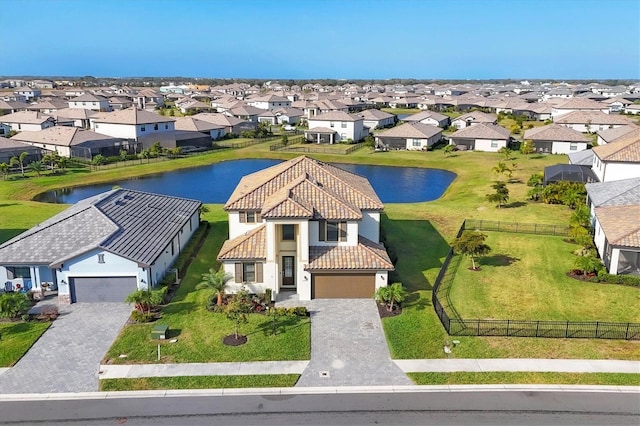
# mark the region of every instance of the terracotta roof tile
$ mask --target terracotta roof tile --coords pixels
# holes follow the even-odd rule
[[[266,259],[266,226],[262,225],[246,233],[231,240],[226,240],[223,245],[217,257],[218,260],[230,260],[253,259]]]
[[[602,145],[593,148],[593,152],[603,161],[620,162],[640,162],[640,128],[635,128],[634,130],[619,138],[612,142]]]
[[[629,206],[613,206],[599,207],[595,209],[596,216],[606,236],[610,245],[640,248],[640,221],[637,219],[640,218],[640,205],[631,205]]]
[[[310,261],[305,269],[310,271],[325,270],[393,270],[394,268],[384,247],[360,236],[357,246],[313,246],[309,247],[309,257]]]

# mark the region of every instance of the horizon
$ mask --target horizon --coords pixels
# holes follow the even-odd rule
[[[598,1],[594,0],[525,0],[517,2],[490,0],[479,2],[456,0],[445,2],[406,0],[355,0],[347,2],[336,0],[309,3],[284,0],[277,2],[142,0],[136,2],[81,0],[63,0],[44,13],[31,14],[27,32],[23,20],[13,19],[28,10],[37,10],[43,3],[36,0],[3,0],[0,21],[0,53],[7,59],[0,62],[0,76],[42,76],[114,78],[175,78],[242,80],[470,80],[545,80],[560,81],[583,80],[640,80],[640,2],[633,0]],[[602,17],[610,16],[616,11],[615,29],[602,33]]]

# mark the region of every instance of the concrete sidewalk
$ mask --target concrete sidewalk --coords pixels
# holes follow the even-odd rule
[[[393,360],[405,373],[410,372],[555,372],[578,373],[640,373],[640,361],[610,360],[554,359],[415,359],[411,360]]]
[[[99,379],[158,377],[195,376],[218,376],[241,375],[265,375],[288,374],[301,374],[310,362],[306,361],[279,361],[200,363],[168,364],[119,365],[100,365]]]

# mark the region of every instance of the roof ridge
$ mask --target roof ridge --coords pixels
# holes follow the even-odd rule
[[[364,240],[362,241],[366,242],[361,245],[368,251],[377,257],[385,262],[387,262],[391,259],[386,259],[374,250],[368,245],[365,243],[369,243],[374,246],[379,246],[378,249],[387,251],[386,250],[383,245],[379,244],[377,244],[371,240],[359,234],[358,238],[360,244],[360,240]]]

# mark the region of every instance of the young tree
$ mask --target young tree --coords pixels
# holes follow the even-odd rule
[[[501,176],[506,176],[507,178],[511,178],[512,172],[507,166],[504,162],[500,161],[496,166],[492,168],[492,172],[500,177]]]
[[[2,174],[3,178],[3,180],[7,180],[9,171],[9,166],[8,164],[3,162],[4,163],[0,163],[0,174]]]
[[[62,171],[63,172],[65,171],[68,166],[69,168],[70,161],[68,157],[59,157],[57,165]]]
[[[247,323],[247,314],[251,312],[252,305],[250,301],[248,290],[242,289],[232,296],[225,308],[225,313],[228,319],[232,320],[235,326],[234,333],[236,341],[239,336],[239,327],[240,323]]]
[[[123,149],[122,148],[119,152],[120,160],[124,162],[125,161],[126,161],[128,153],[127,150]]]
[[[504,161],[506,161],[510,160],[513,154],[513,151],[507,147],[503,147],[498,150],[498,153],[502,154],[504,158],[503,157]]]
[[[60,157],[58,153],[56,152],[50,152],[42,157],[42,162],[49,165],[51,173],[53,174],[56,166],[59,161]]]
[[[582,271],[585,275],[596,272],[601,269],[603,265],[597,257],[592,253],[590,253],[584,256],[578,256],[575,261],[575,266]]]
[[[472,270],[478,270],[475,263],[475,257],[484,255],[490,252],[491,249],[485,242],[487,235],[480,232],[479,231],[465,230],[460,237],[456,238],[451,244],[453,250],[470,257],[472,262]]]
[[[529,139],[525,139],[522,143],[520,147],[520,152],[525,155],[528,155],[533,153],[534,152],[534,148],[533,141]]]
[[[30,170],[36,173],[37,176],[40,176],[42,171],[44,171],[44,167],[41,161],[34,161],[29,164],[29,170]]]
[[[211,289],[217,297],[217,305],[222,307],[223,298],[227,282],[234,278],[233,276],[222,269],[216,271],[212,268],[210,268],[208,273],[202,274],[202,281],[196,285],[196,290],[205,289]]]
[[[17,165],[17,164],[20,166],[22,178],[23,177],[25,176],[24,167],[24,162],[29,153],[25,152],[21,152],[17,157],[15,156],[10,159],[10,166]]]
[[[388,291],[387,293],[388,297],[388,304],[387,308],[389,312],[393,312],[394,303],[402,303],[406,298],[408,294],[406,290],[403,287],[402,283],[396,282],[387,287]]]
[[[450,144],[444,147],[443,151],[446,157],[447,156],[448,156],[456,150],[454,149],[456,149],[454,145],[450,145]]]
[[[495,193],[489,194],[486,195],[488,201],[497,203],[497,207],[500,208],[509,200],[509,191],[505,183],[497,181],[491,186],[495,191]]]

